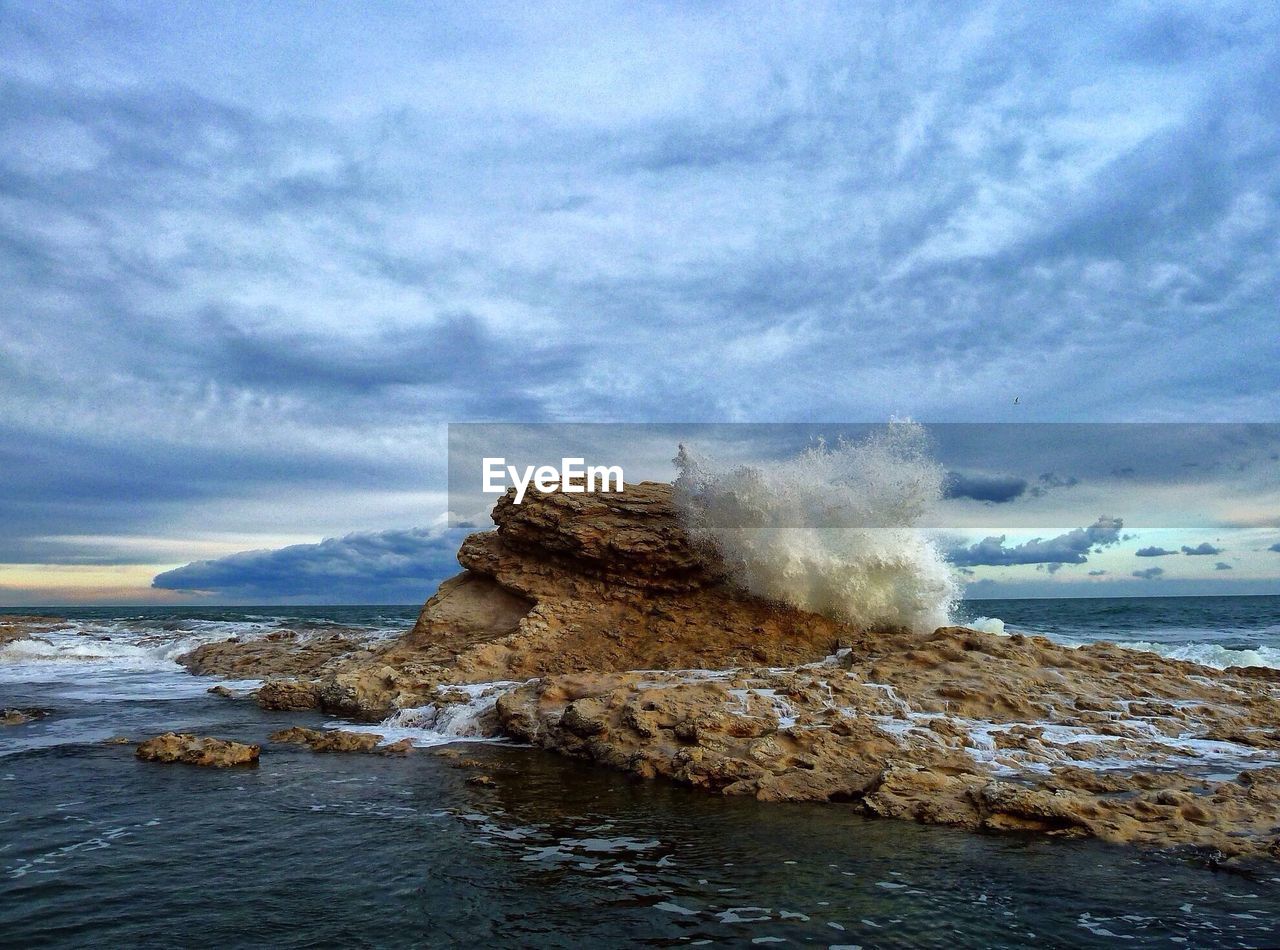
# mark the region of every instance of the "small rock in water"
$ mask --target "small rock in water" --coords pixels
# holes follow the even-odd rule
[[[198,737],[192,734],[167,733],[142,742],[134,753],[140,760],[168,763],[177,762],[194,765],[213,767],[226,767],[257,764],[261,746],[210,737]]]
[[[496,787],[498,783],[490,776],[486,775],[477,775],[467,778],[467,784],[472,786],[487,787]]]
[[[0,725],[9,726],[22,725],[45,717],[49,714],[48,710],[36,708],[27,708],[23,709],[13,708],[6,708],[0,711]]]
[[[373,752],[383,739],[382,735],[371,733],[339,731],[322,731],[295,726],[272,734],[269,738],[274,742],[301,744],[306,745],[314,752],[326,753],[331,752]]]
[[[405,738],[387,745],[378,750],[384,755],[389,756],[403,756],[413,752],[414,748],[411,739]]]
[[[212,687],[206,691],[210,694],[232,699],[236,698],[236,693],[224,685],[219,684]]]
[[[133,740],[125,736],[117,735],[103,740],[103,744],[110,745],[122,745],[131,744]]]

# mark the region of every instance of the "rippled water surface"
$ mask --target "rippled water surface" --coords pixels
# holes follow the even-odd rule
[[[0,705],[49,707],[49,718],[0,732],[0,944],[8,946],[576,946],[790,943],[823,946],[1266,946],[1280,940],[1280,871],[1250,876],[1212,872],[1182,859],[1078,841],[1017,835],[989,836],[859,817],[851,805],[776,805],[716,798],[654,782],[639,782],[527,749],[489,743],[448,746],[479,764],[467,769],[427,748],[405,759],[317,754],[291,746],[267,746],[257,769],[210,770],[136,762],[129,746],[100,742],[119,733],[136,739],[173,728],[257,742],[287,724],[321,725],[318,715],[266,712],[205,694],[209,681],[189,677],[164,657],[163,636],[131,654],[129,623],[151,638],[155,622],[104,617],[119,655],[0,661]],[[391,631],[412,622],[413,611],[344,614],[338,622]],[[281,618],[165,618],[179,636],[194,622],[276,624]],[[466,784],[478,772],[494,778],[493,788]]]

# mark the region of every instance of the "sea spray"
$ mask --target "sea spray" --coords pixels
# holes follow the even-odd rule
[[[714,549],[737,581],[754,594],[869,628],[891,626],[927,631],[948,622],[951,606],[959,597],[960,585],[936,545],[918,526],[942,497],[944,470],[929,454],[929,438],[923,426],[910,422],[895,422],[857,442],[818,443],[791,459],[725,469],[681,446],[676,459],[675,501],[691,538]]]

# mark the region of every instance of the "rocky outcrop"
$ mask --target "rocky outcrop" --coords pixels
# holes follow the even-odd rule
[[[1069,650],[1040,637],[1001,637],[953,626],[923,638],[887,634],[874,649],[854,650],[837,660],[800,669],[557,675],[526,684],[500,698],[496,707],[504,732],[536,745],[645,777],[661,777],[723,795],[748,795],[767,801],[821,800],[855,802],[869,814],[980,829],[1074,834],[1156,846],[1188,846],[1226,862],[1275,857],[1280,846],[1280,714],[1274,670],[1218,671],[1104,644]]]
[[[278,731],[270,736],[271,742],[299,744],[308,746],[313,752],[323,753],[336,752],[348,753],[355,752],[365,753],[377,750],[384,737],[379,734],[336,730],[325,731],[296,726]],[[397,747],[398,752],[405,747]]]
[[[271,710],[318,708],[353,719],[378,720],[401,708],[475,701],[474,693],[445,690],[448,685],[518,682],[497,700],[493,728],[534,745],[643,777],[663,778],[718,794],[753,796],[764,801],[842,801],[871,815],[988,830],[1016,830],[1196,849],[1219,864],[1280,857],[1280,671],[1257,669],[1219,671],[1103,643],[1071,650],[1039,637],[995,635],[953,626],[922,635],[902,630],[865,630],[749,595],[730,584],[713,556],[694,547],[681,529],[668,486],[644,482],[612,495],[529,494],[518,507],[509,493],[493,510],[497,530],[469,536],[458,553],[463,572],[440,586],[407,636],[392,644],[292,661],[276,655],[296,645],[208,652],[192,664],[212,669],[213,657],[258,656],[254,661],[216,660],[243,677],[267,676],[257,701]],[[308,730],[286,731],[309,746],[363,742]]]
[[[214,675],[244,679],[258,679],[270,677],[291,677],[315,675],[337,660],[353,657],[366,646],[357,640],[336,634],[319,637],[304,637],[292,630],[275,631],[259,640],[245,640],[234,638],[202,645],[178,658],[180,664],[196,675]]]
[[[138,745],[135,754],[139,760],[166,763],[181,763],[200,766],[221,768],[257,764],[261,747],[212,737],[198,737],[192,734],[176,734],[172,732],[146,740]]]
[[[434,702],[439,686],[522,679],[565,672],[800,664],[817,660],[865,635],[841,622],[751,597],[727,582],[713,559],[695,549],[680,526],[667,484],[640,483],[622,493],[591,495],[529,492],[520,506],[510,493],[498,501],[492,516],[498,529],[469,536],[457,556],[464,572],[444,582],[424,607],[412,631],[395,643],[325,655],[324,644],[290,640],[234,642],[204,646],[181,660],[195,671],[269,680],[256,694],[264,708],[286,710],[313,708],[360,721],[379,721],[397,709]]]

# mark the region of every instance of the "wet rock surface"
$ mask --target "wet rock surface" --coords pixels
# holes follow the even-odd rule
[[[0,646],[26,639],[39,639],[39,634],[64,629],[68,625],[64,618],[27,615],[14,615],[0,615]]]
[[[313,752],[324,753],[336,752],[343,753],[366,753],[375,751],[384,738],[381,734],[335,730],[327,731],[295,726],[273,733],[270,737],[271,742],[307,745]]]
[[[1164,847],[1190,846],[1221,863],[1276,858],[1280,844],[1280,717],[1273,677],[1263,670],[1217,671],[1103,643],[1071,650],[1039,637],[1002,637],[951,626],[926,637],[885,637],[877,649],[804,668],[554,676],[525,685],[499,698],[497,709],[504,732],[533,744],[645,777],[661,777],[724,795],[748,795],[767,801],[823,800],[855,803],[869,814],[988,830],[1034,831]]]
[[[364,643],[338,634],[308,637],[291,630],[275,631],[261,639],[244,640],[237,638],[202,645],[178,658],[179,663],[194,674],[251,679],[318,674],[336,659],[349,658],[364,649]]]
[[[139,744],[135,752],[137,758],[144,761],[167,763],[180,763],[199,766],[219,768],[257,764],[260,754],[260,746],[211,737],[199,737],[192,734],[177,734],[172,732],[146,740]]]

